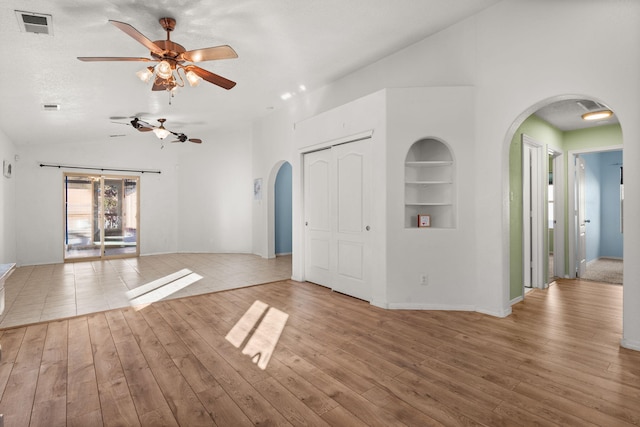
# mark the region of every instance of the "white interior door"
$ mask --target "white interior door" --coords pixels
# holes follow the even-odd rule
[[[335,190],[334,219],[332,238],[333,272],[332,288],[337,291],[369,301],[371,297],[370,265],[371,253],[370,247],[371,185],[371,144],[369,140],[364,140],[340,145],[332,148],[332,163],[334,171],[332,175]]]
[[[578,230],[577,249],[577,277],[583,277],[586,271],[586,228],[585,213],[586,209],[585,192],[585,166],[584,159],[576,155],[576,179],[577,195],[576,222]]]
[[[546,228],[543,219],[543,199],[544,193],[542,189],[543,182],[542,177],[543,158],[541,145],[527,136],[523,134],[522,165],[523,199],[523,286],[528,287],[544,288],[546,283],[543,277],[543,252],[544,243],[543,233]]]
[[[330,245],[332,224],[331,211],[331,181],[330,177],[331,167],[331,149],[326,149],[304,155],[304,195],[305,241],[305,280],[326,286],[331,286],[330,258]]]

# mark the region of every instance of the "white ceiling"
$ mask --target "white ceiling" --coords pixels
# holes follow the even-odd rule
[[[103,0],[2,0],[0,4],[0,53],[6,61],[0,80],[0,128],[17,145],[109,142],[114,135],[132,137],[137,133],[132,127],[123,125],[132,116],[141,116],[151,121],[161,117],[167,118],[167,128],[198,138],[208,131],[251,121],[286,104],[280,97],[284,92],[297,92],[301,83],[309,90],[314,90],[495,4],[500,0],[237,0],[233,1]],[[168,92],[154,92],[134,75],[148,63],[140,62],[80,62],[77,56],[118,56],[149,57],[148,49],[107,21],[116,20],[130,24],[151,40],[164,40],[167,36],[157,20],[172,16],[178,22],[170,38],[189,50],[227,44],[232,46],[240,56],[236,59],[200,62],[199,66],[237,82],[237,86],[228,91],[206,82],[197,87],[183,87],[171,100]],[[576,118],[582,113],[573,101],[561,101],[535,113],[562,130],[590,125]],[[14,10],[52,15],[52,35],[41,35],[24,32]],[[61,104],[60,111],[45,111],[42,104]]]
[[[588,112],[609,109],[605,104],[599,103],[593,100],[575,98],[577,99],[568,99],[555,102],[538,110],[534,114],[562,131],[567,131],[587,128],[604,125],[615,124],[619,123],[614,111],[614,115],[606,119],[594,121],[586,121],[582,119],[582,115]]]
[[[145,0],[55,0],[1,0],[0,9],[0,52],[5,61],[0,80],[0,127],[16,145],[109,141],[111,135],[135,134],[134,128],[113,123],[113,118],[141,115],[148,119],[167,118],[167,128],[187,133],[191,137],[198,137],[197,132],[250,121],[282,106],[284,102],[280,97],[285,92],[298,91],[301,84],[312,91],[495,4],[500,0],[240,0],[229,1]],[[157,21],[164,16],[178,20],[170,39],[189,50],[227,44],[235,49],[240,58],[197,63],[203,68],[237,82],[237,86],[228,91],[203,81],[198,87],[185,87],[170,101],[168,92],[154,92],[134,75],[147,64],[142,62],[80,62],[77,56],[118,56],[149,57],[148,49],[107,21],[114,20],[128,23],[151,40],[165,40],[166,34]],[[51,14],[53,35],[38,35],[22,31],[14,10]],[[60,111],[44,111],[43,104],[60,103]]]

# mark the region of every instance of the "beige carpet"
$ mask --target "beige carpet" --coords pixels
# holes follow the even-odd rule
[[[619,284],[623,284],[623,262],[621,259],[602,258],[594,260],[587,263],[586,272],[581,279],[608,283]]]

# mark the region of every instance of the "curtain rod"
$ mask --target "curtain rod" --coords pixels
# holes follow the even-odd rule
[[[161,174],[161,170],[143,170],[123,169],[107,168],[91,167],[87,167],[64,165],[60,165],[40,163],[39,167],[46,167],[59,168],[72,169],[95,170],[103,171],[126,172],[135,172],[143,174],[146,173],[150,173]]]

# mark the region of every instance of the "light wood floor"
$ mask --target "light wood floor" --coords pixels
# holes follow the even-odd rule
[[[500,426],[522,425],[601,426],[640,425],[640,353],[620,348],[622,286],[562,280],[547,290],[534,290],[504,320],[472,312],[384,310],[313,284],[286,281],[158,302],[139,310],[130,307],[0,331],[3,352],[0,367],[0,412],[5,413],[5,426],[196,425],[242,426],[246,425],[427,426],[431,425]],[[263,371],[224,337],[257,299],[289,315],[268,367]]]

